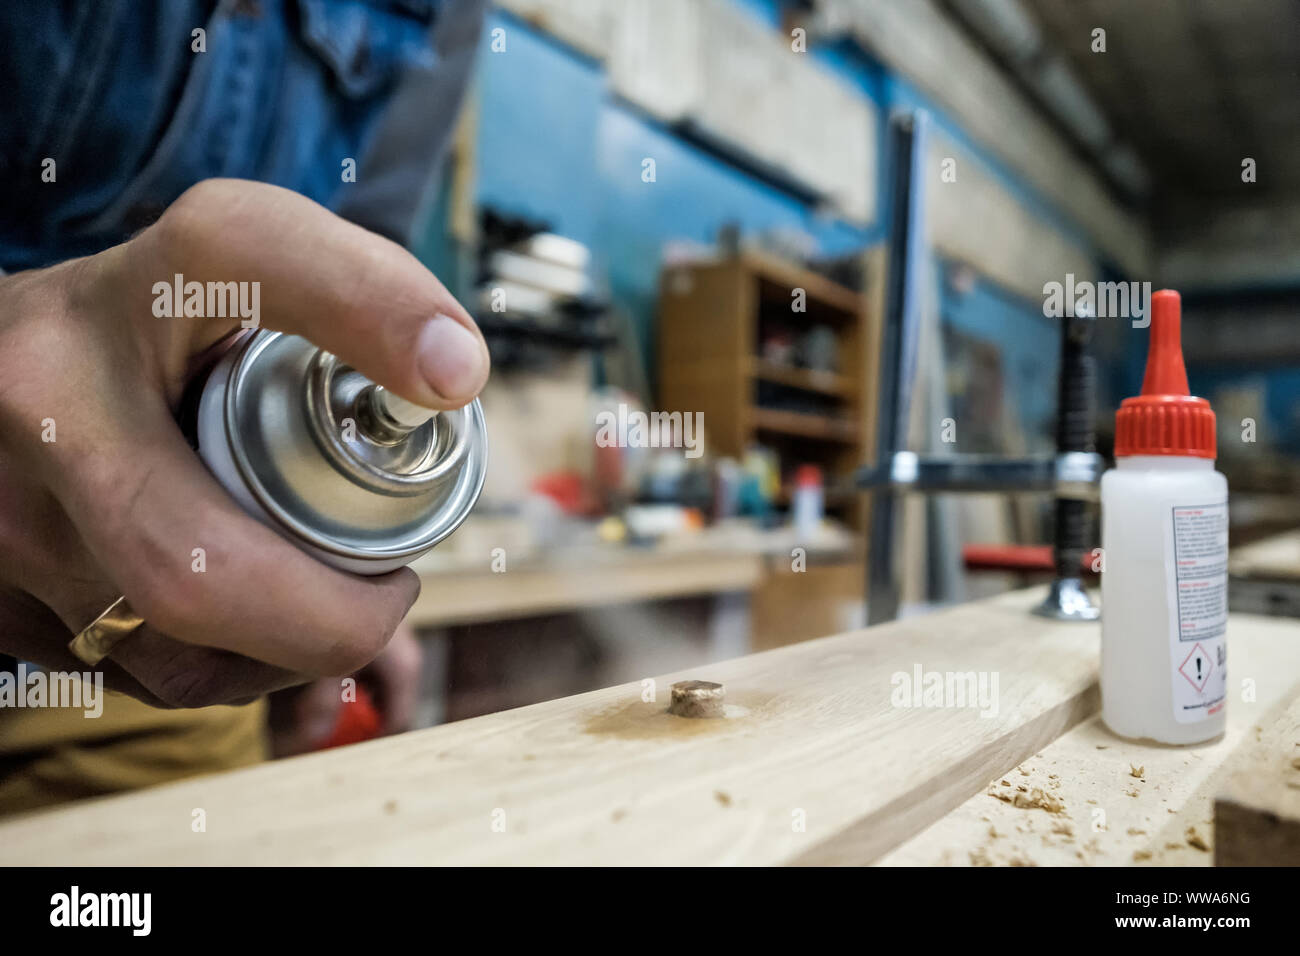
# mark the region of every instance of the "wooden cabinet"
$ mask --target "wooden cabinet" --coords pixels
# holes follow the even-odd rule
[[[754,443],[774,450],[779,458],[785,490],[778,504],[784,503],[793,471],[801,464],[815,464],[822,470],[828,513],[859,526],[863,497],[852,489],[852,471],[869,459],[874,438],[875,382],[879,337],[879,290],[883,282],[883,249],[866,253],[867,291],[853,291],[821,275],[761,253],[747,252],[725,260],[670,266],[662,275],[658,332],[658,403],[664,411],[701,412],[710,453],[739,459]],[[811,368],[799,345],[815,327],[822,340],[821,359],[827,355],[826,339],[832,335],[834,362],[830,367]],[[772,347],[785,336],[792,340],[789,348]]]

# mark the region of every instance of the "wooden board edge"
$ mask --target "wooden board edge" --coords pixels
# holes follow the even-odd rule
[[[924,781],[905,794],[787,862],[790,866],[824,866],[869,865],[929,827],[986,787],[990,782],[1023,762],[1100,710],[1100,688],[1094,681],[1078,693],[957,762],[941,775]]]

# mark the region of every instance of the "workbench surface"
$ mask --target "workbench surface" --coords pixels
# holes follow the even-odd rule
[[[758,530],[739,520],[643,546],[583,541],[556,548],[511,548],[508,575],[494,567],[484,530],[476,529],[461,547],[430,551],[411,565],[425,584],[407,619],[419,628],[519,618],[613,604],[752,591],[764,576],[764,558],[780,557],[788,564],[792,547],[801,545],[810,557],[843,559],[852,557],[854,538],[847,530],[825,527],[811,543],[788,529]],[[594,574],[600,575],[600,587],[591,586]]]
[[[914,838],[879,860],[882,865],[1211,865],[1214,861],[1214,802],[1235,774],[1256,760],[1254,745],[1300,695],[1300,624],[1293,620],[1238,616],[1231,620],[1229,635],[1230,671],[1227,730],[1221,739],[1207,744],[1181,747],[1126,741],[1113,735],[1096,715],[997,779]],[[1046,807],[1016,806],[1017,794],[1022,804],[1039,802]],[[1031,798],[1036,789],[1044,795],[1038,802]],[[1300,786],[1300,772],[1293,772],[1292,777]]]
[[[1146,848],[1156,860],[1201,860],[1206,852],[1192,847],[1164,850],[1192,825],[1208,841],[1202,797],[1239,742],[1273,711],[1300,692],[1300,630],[1295,621],[1237,616],[1230,621],[1234,689],[1245,676],[1255,681],[1256,702],[1231,698],[1226,738],[1201,748],[1167,748],[1121,741],[1091,719],[1097,709],[1098,625],[1054,623],[1029,614],[1041,588],[835,637],[387,739],[29,816],[0,826],[0,863],[59,864],[333,863],[342,864],[751,864],[802,863],[1129,862]],[[928,706],[904,691],[919,667],[923,673],[972,672],[997,679],[996,706]],[[693,721],[666,714],[670,683],[689,677],[726,683],[728,717]],[[1063,802],[1060,811],[1015,806],[985,793],[991,783],[1012,794],[1023,781],[1039,803]],[[1107,811],[1107,828],[1093,833],[1094,806]]]

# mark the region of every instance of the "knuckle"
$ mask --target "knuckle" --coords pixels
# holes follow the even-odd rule
[[[207,212],[211,206],[211,190],[207,182],[202,181],[185,190],[180,196],[176,198],[152,227],[154,237],[163,249],[182,258],[188,249],[202,238],[202,231]]]
[[[176,668],[163,675],[152,690],[164,704],[173,708],[192,709],[227,703],[229,694],[222,679],[224,672],[218,661],[214,660],[205,666],[194,666],[192,662],[186,666]]]
[[[322,654],[315,671],[321,675],[336,676],[349,674],[368,666],[388,646],[404,617],[410,602],[405,589],[375,581],[366,583],[357,601],[347,603],[352,612],[334,618],[331,639],[321,641]]]
[[[341,634],[331,644],[323,662],[322,673],[330,675],[346,675],[362,669],[372,662],[384,649],[392,635],[395,625],[378,616]]]
[[[151,229],[158,249],[175,261],[185,262],[203,254],[212,243],[222,241],[224,220],[239,206],[240,190],[237,181],[222,179],[206,179],[191,185],[170,204]]]

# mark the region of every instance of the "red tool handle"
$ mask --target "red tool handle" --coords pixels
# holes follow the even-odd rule
[[[963,559],[965,567],[972,570],[1032,571],[1052,572],[1054,568],[1053,549],[1048,545],[1011,545],[972,544],[963,546]],[[1092,553],[1085,550],[1080,563],[1080,574],[1092,574]]]
[[[382,725],[382,718],[373,698],[364,685],[358,684],[356,688],[356,700],[349,702],[344,702],[341,706],[336,724],[331,734],[317,749],[326,749],[360,742],[379,737]]]

